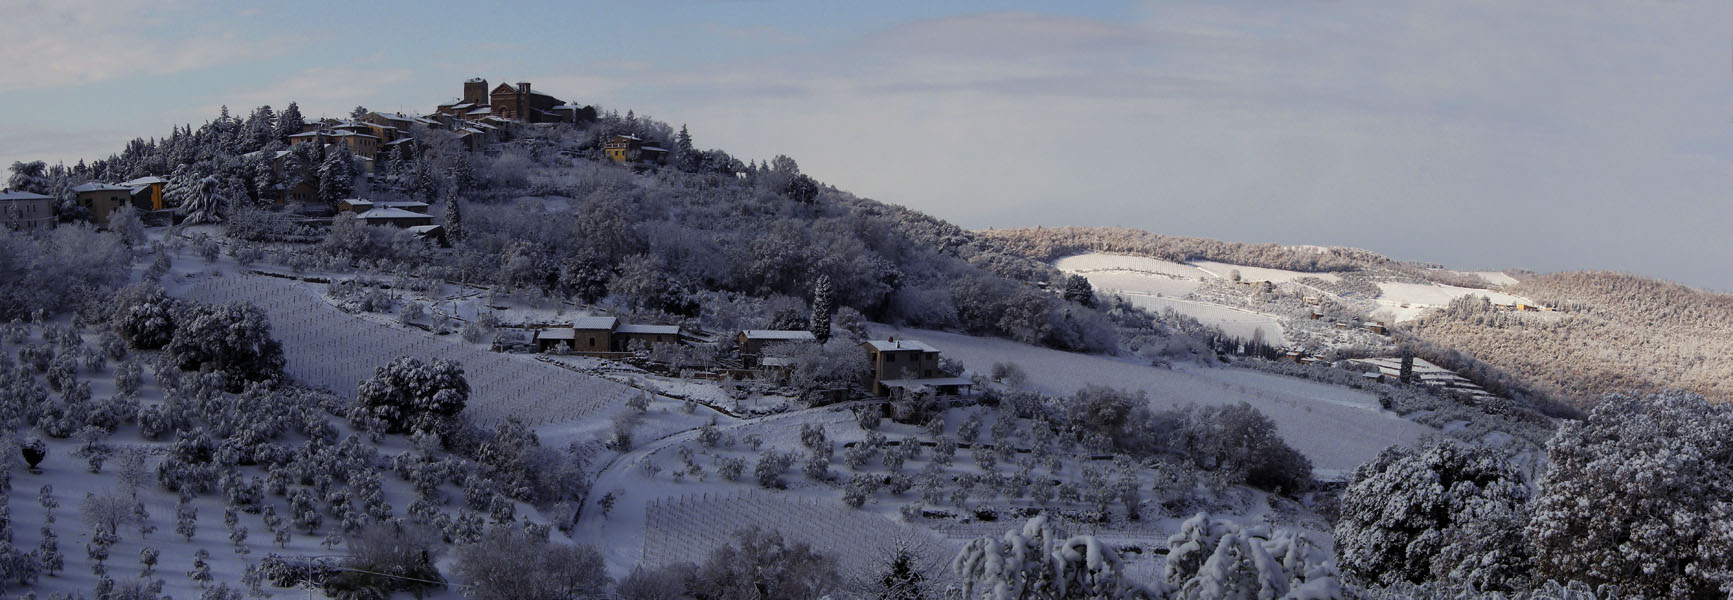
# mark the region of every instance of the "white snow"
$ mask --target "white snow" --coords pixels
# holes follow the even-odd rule
[[[1049,394],[1069,394],[1090,384],[1145,391],[1154,406],[1165,408],[1191,403],[1216,405],[1247,402],[1275,420],[1285,440],[1309,457],[1319,469],[1353,469],[1392,444],[1413,444],[1423,436],[1436,431],[1381,409],[1372,393],[1239,369],[1184,367],[1172,369],[1157,368],[1103,356],[1069,353],[993,338],[982,338],[929,330],[879,328],[873,333],[877,336],[891,334],[919,339],[944,349],[944,356],[960,360],[973,372],[985,372],[995,362],[1015,363],[1027,373],[1030,387]]]
[[[1374,301],[1380,306],[1379,310],[1391,312],[1399,323],[1416,318],[1429,309],[1446,307],[1453,298],[1475,295],[1487,297],[1495,304],[1533,303],[1528,299],[1501,292],[1431,283],[1424,284],[1389,282],[1378,282],[1382,294]]]

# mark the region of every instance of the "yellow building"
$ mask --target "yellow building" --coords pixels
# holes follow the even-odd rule
[[[134,179],[120,184],[131,189],[135,206],[146,207],[150,210],[163,210],[167,208],[163,198],[163,190],[167,182],[161,178],[152,176]]]

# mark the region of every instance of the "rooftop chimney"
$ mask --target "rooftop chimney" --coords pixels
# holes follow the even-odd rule
[[[518,90],[520,94],[528,95],[531,90],[531,84],[528,82],[518,82]]]

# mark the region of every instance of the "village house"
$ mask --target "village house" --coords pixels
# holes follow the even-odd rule
[[[660,325],[627,324],[618,326],[617,333],[620,350],[629,350],[635,345],[677,344],[681,341],[682,329],[679,325]]]
[[[384,201],[376,202],[369,200],[356,198],[338,200],[337,206],[339,213],[363,213],[378,208],[391,208],[425,215],[429,213],[429,206],[426,202],[414,201]]]
[[[132,189],[134,205],[142,210],[163,210],[167,208],[163,196],[163,192],[167,182],[164,178],[148,176],[122,182],[118,184]]]
[[[614,317],[581,317],[574,320],[570,327],[552,327],[543,329],[536,334],[535,340],[538,351],[547,352],[557,349],[573,353],[605,353],[613,351],[613,335],[618,326],[618,320]]]
[[[809,331],[799,330],[743,330],[737,336],[737,347],[743,366],[750,368],[758,366],[758,361],[766,347],[781,344],[802,342],[815,343],[817,338]]]
[[[0,223],[11,229],[46,229],[55,227],[54,201],[51,197],[35,193],[0,189]]]
[[[891,395],[893,391],[910,392],[922,389],[930,389],[939,394],[956,394],[973,385],[972,381],[944,371],[939,367],[940,351],[920,341],[887,339],[862,342],[861,347],[866,350],[872,369],[871,393],[880,396]]]
[[[651,145],[645,145],[645,140],[632,135],[613,135],[604,143],[604,154],[610,159],[618,163],[622,163],[646,161],[660,161],[667,153],[667,149]]]
[[[365,134],[347,130],[331,129],[321,129],[313,131],[290,135],[289,140],[291,147],[309,143],[316,143],[324,145],[332,145],[341,144],[348,148],[349,152],[354,155],[372,161],[376,156],[381,142],[380,138],[370,134]]]
[[[432,216],[395,208],[375,208],[355,215],[356,219],[368,225],[377,226],[392,226],[403,228],[432,225]]]
[[[132,202],[133,197],[132,193],[133,189],[128,187],[97,182],[89,182],[72,187],[76,203],[87,210],[96,224],[106,226],[110,215],[113,211]]]

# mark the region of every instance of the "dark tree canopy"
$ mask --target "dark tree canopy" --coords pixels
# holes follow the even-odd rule
[[[415,358],[401,357],[389,364],[378,368],[374,377],[359,383],[357,400],[359,407],[378,419],[390,433],[422,432],[443,433],[446,421],[462,411],[469,397],[470,388],[458,364],[441,359],[428,365]]]

